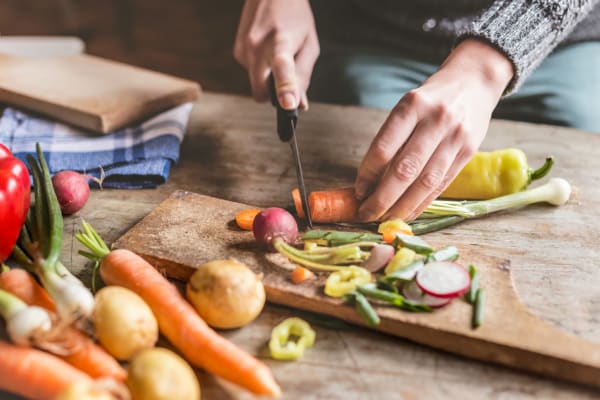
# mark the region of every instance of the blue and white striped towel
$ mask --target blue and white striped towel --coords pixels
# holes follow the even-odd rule
[[[166,182],[172,165],[178,161],[179,157],[180,144],[184,136],[192,107],[192,103],[187,103],[162,113],[136,126],[127,128],[105,135],[101,135],[29,114],[10,108],[6,108],[0,120],[0,142],[6,146],[20,159],[26,160],[27,154],[35,154],[36,141],[40,143],[52,174],[64,170],[74,170],[98,177],[103,169],[105,176],[102,187],[125,188],[135,189],[154,187]]]

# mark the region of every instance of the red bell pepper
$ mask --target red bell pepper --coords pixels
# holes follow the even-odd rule
[[[12,155],[12,154],[4,145],[0,144],[0,263],[7,259],[11,252],[19,236],[21,228],[26,219],[30,203],[30,182],[28,169],[22,161]]]

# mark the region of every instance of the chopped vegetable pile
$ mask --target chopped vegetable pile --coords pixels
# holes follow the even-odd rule
[[[390,245],[384,242],[383,235],[368,233],[328,230],[311,230],[303,234],[301,238],[304,249],[299,248],[275,239],[275,249],[293,261],[308,269],[329,273],[324,286],[324,293],[331,297],[342,298],[355,307],[368,325],[377,325],[381,321],[371,303],[375,303],[380,306],[386,305],[412,312],[431,312],[433,308],[442,307],[464,294],[469,293],[468,301],[477,305],[477,300],[472,298],[471,290],[483,294],[482,289],[472,288],[472,282],[476,284],[475,275],[456,261],[459,257],[458,250],[454,245],[435,250],[424,240],[403,227],[402,231],[397,232],[394,240]],[[381,224],[383,232],[391,225],[399,226],[401,221],[389,221]],[[478,326],[481,322],[483,306],[479,306],[479,319],[472,326]]]

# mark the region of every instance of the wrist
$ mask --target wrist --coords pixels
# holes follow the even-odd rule
[[[479,77],[482,83],[494,91],[500,98],[513,78],[515,73],[513,64],[505,54],[491,45],[475,38],[467,38],[460,43],[451,53],[444,62],[440,69],[446,69],[462,71],[463,75]]]

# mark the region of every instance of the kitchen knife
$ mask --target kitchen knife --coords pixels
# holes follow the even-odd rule
[[[303,173],[296,135],[296,128],[298,117],[298,109],[288,110],[283,109],[279,103],[275,89],[273,76],[269,76],[269,86],[271,102],[276,109],[277,127],[277,132],[279,137],[282,142],[289,142],[291,147],[295,163],[296,172],[301,199],[302,206],[308,227],[312,229],[312,222],[307,200],[307,194],[304,180]]]

